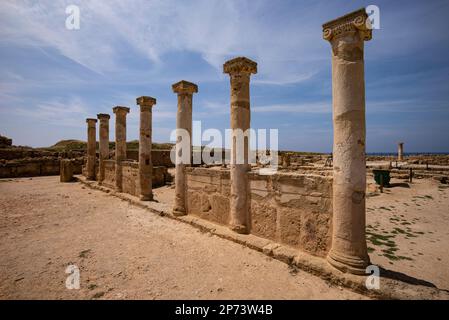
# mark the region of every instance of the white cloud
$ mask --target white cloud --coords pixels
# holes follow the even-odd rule
[[[71,97],[66,100],[58,99],[53,99],[42,103],[38,103],[32,109],[25,105],[30,102],[23,100],[16,103],[18,104],[10,107],[9,114],[15,115],[34,119],[41,123],[50,124],[59,126],[76,127],[80,127],[80,123],[83,123],[89,114],[87,106],[81,98],[74,96],[76,97]],[[91,115],[94,117],[97,115]]]
[[[271,2],[218,1],[202,0],[185,2],[179,1],[152,1],[136,0],[123,2],[118,0],[75,1],[80,8],[81,20],[80,30],[66,30],[65,25],[65,7],[74,1],[34,2],[6,0],[0,3],[0,34],[2,41],[41,47],[51,47],[73,61],[97,73],[103,74],[108,72],[126,69],[127,60],[137,53],[157,65],[166,53],[177,51],[189,51],[197,53],[220,73],[224,61],[231,56],[245,55],[259,62],[259,74],[255,83],[276,84],[291,84],[309,79],[315,72],[316,61],[327,58],[327,51],[321,53],[317,48],[316,41],[311,41],[312,37],[320,38],[320,20],[313,21],[314,13],[298,12],[297,21],[273,21],[276,17],[265,17],[260,14]]]

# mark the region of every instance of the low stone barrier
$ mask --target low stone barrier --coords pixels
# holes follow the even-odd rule
[[[137,196],[139,195],[139,186],[138,179],[139,175],[138,166],[138,162],[132,161],[122,161],[123,178],[122,187],[124,193],[126,193]],[[153,166],[152,187],[158,187],[162,186],[171,181],[171,177],[168,172],[166,167],[160,166]],[[102,184],[108,187],[113,188],[115,187],[115,160],[105,160],[105,178]]]
[[[332,211],[332,177],[309,174],[296,174],[279,172],[273,175],[260,175],[255,172],[249,173],[251,210],[251,233],[269,239],[300,249],[318,256],[325,256],[330,247]],[[228,225],[229,221],[230,195],[230,175],[229,170],[222,170],[215,168],[194,168],[190,167],[186,169],[187,181],[187,213],[223,225]]]
[[[32,177],[37,176],[41,176],[60,175],[60,159],[56,158],[33,158],[31,159],[24,159],[9,161],[0,164],[0,178]],[[73,160],[73,173],[77,174],[81,173],[81,169],[83,160],[81,158],[79,159]]]

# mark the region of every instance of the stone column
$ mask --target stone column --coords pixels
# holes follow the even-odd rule
[[[139,151],[139,173],[140,199],[143,201],[149,201],[153,200],[152,185],[152,174],[153,168],[151,156],[152,144],[152,108],[155,103],[156,105],[156,99],[148,96],[142,96],[136,99],[136,103],[140,106],[140,118]]]
[[[329,263],[342,271],[357,274],[365,274],[365,269],[370,262],[367,250],[365,228],[365,200],[366,178],[365,147],[365,91],[364,68],[364,41],[370,40],[372,33],[367,22],[367,15],[364,8],[332,21],[323,25],[323,37],[330,42],[332,50],[332,82],[334,139],[333,146],[333,224],[332,245],[327,257]]]
[[[403,142],[399,142],[398,145],[398,161],[403,161],[403,147],[404,143]]]
[[[239,132],[245,133],[250,127],[250,88],[249,90],[250,75],[257,73],[257,63],[244,57],[238,57],[228,61],[223,66],[223,71],[230,75],[231,97],[231,126],[232,132],[231,155],[230,171],[231,185],[230,212],[230,228],[237,233],[249,233],[251,224],[250,209],[249,188],[248,171],[250,171],[250,165],[248,161],[249,139],[249,135],[242,140],[237,138]],[[243,140],[243,146],[240,144]]]
[[[185,167],[191,165],[192,153],[192,103],[193,93],[197,93],[198,89],[197,85],[183,80],[172,85],[173,92],[178,94],[177,117],[177,130],[181,130],[185,130],[188,134],[188,141],[183,141],[182,147],[187,147],[190,152],[190,156],[187,161],[182,161],[180,146],[181,145],[177,144],[176,157],[175,188],[175,200],[173,210],[173,214],[177,216],[186,215],[186,186]],[[177,142],[180,142],[185,137],[178,131],[177,134]]]
[[[130,111],[129,107],[117,106],[112,109],[116,117],[115,126],[115,179],[116,189],[118,192],[122,192],[122,161],[126,159],[126,116]]]
[[[96,125],[97,119],[88,118],[87,120],[86,118],[87,126],[87,161],[86,165],[87,173],[87,179],[91,180],[95,180],[95,174],[96,152]]]
[[[104,160],[109,159],[109,124],[110,114],[97,114],[97,118],[98,118],[100,122],[99,129],[99,166],[98,181],[100,185],[105,177],[105,167]]]

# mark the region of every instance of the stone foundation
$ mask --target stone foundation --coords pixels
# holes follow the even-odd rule
[[[138,178],[139,176],[138,166],[138,162],[130,161],[122,161],[122,171],[123,179],[122,177],[123,188],[122,192],[130,194],[138,197],[140,191],[139,188]],[[169,175],[166,167],[155,166],[153,167],[152,182],[152,186],[153,188],[162,186],[171,181],[171,176]],[[104,180],[102,184],[110,188],[114,188],[116,176],[115,175],[115,160],[105,160],[105,176]]]
[[[248,174],[250,182],[251,220],[250,233],[294,247],[318,256],[325,256],[330,247],[331,235],[332,203],[332,177],[309,174],[278,173],[270,176],[262,176],[254,172]],[[228,170],[222,170],[215,168],[186,168],[187,182],[187,209],[188,213],[210,221],[224,225],[229,225],[230,197],[230,174]]]
[[[151,157],[153,165],[154,166],[158,166],[173,167],[176,165],[171,161],[170,154],[171,150],[151,150]],[[132,160],[138,161],[139,159],[139,151],[137,150],[127,150],[127,159]]]
[[[60,162],[60,182],[70,182],[74,180],[73,173],[73,161],[69,159],[62,159]]]
[[[0,178],[32,177],[37,176],[43,176],[60,175],[60,159],[56,158],[33,158],[31,159],[24,159],[9,161],[0,164]],[[73,159],[73,174],[80,174],[83,161],[80,157],[80,159]]]

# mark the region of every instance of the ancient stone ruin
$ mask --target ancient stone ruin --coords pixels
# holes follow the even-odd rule
[[[357,274],[364,274],[369,263],[365,231],[366,164],[365,145],[366,138],[365,117],[364,42],[372,39],[372,31],[367,24],[367,16],[364,10],[359,10],[327,23],[323,25],[323,38],[329,42],[331,47],[332,68],[334,145],[332,157],[314,156],[300,156],[286,152],[281,153],[280,170],[272,175],[261,175],[248,161],[249,139],[243,139],[244,163],[236,163],[237,138],[232,137],[229,165],[192,165],[192,96],[199,91],[196,84],[183,80],[172,85],[173,92],[178,95],[177,124],[178,143],[183,133],[188,133],[188,161],[182,161],[181,151],[176,148],[176,159],[174,203],[171,214],[175,216],[191,215],[228,227],[236,233],[257,235],[320,257],[326,257],[330,264],[341,271]],[[156,103],[156,98],[143,96],[136,99],[140,109],[140,130],[138,162],[133,162],[126,158],[126,116],[130,111],[129,107],[118,106],[114,108],[116,145],[115,160],[108,160],[108,126],[109,115],[98,115],[100,122],[100,145],[99,170],[95,176],[95,129],[96,119],[87,119],[88,129],[88,143],[87,160],[84,173],[87,179],[97,179],[102,185],[114,187],[116,191],[138,196],[143,201],[153,200],[152,187],[163,185],[167,168],[163,166],[153,166],[151,155],[151,131],[152,108]],[[257,63],[245,57],[238,57],[223,64],[223,72],[230,75],[230,109],[231,129],[245,131],[250,128],[250,75],[257,73]],[[403,143],[399,143],[398,160],[403,161]],[[325,164],[319,167],[310,164],[320,161]]]
[[[366,26],[367,15],[363,9],[323,24],[323,38],[330,42],[332,61],[334,132],[333,172],[324,167],[310,170],[300,162],[298,171],[288,170],[295,161],[288,152],[282,155],[282,169],[271,175],[262,175],[249,164],[248,157],[249,141],[247,137],[243,140],[244,162],[237,163],[237,139],[233,136],[230,150],[231,158],[229,165],[193,166],[191,162],[180,161],[180,150],[176,150],[175,190],[172,214],[176,216],[191,215],[227,226],[236,233],[251,234],[276,241],[318,256],[326,257],[330,264],[341,270],[357,274],[364,274],[369,261],[365,233],[365,200],[366,178],[365,153],[365,98],[364,75],[364,41],[371,40],[371,29]],[[96,179],[101,184],[138,197],[143,201],[153,200],[152,188],[165,182],[157,177],[166,174],[166,167],[154,167],[151,156],[152,130],[152,109],[156,102],[153,97],[143,96],[136,99],[140,109],[139,152],[137,162],[127,160],[126,143],[126,117],[131,108],[120,106],[114,107],[115,121],[115,160],[107,159],[109,115],[103,114],[97,116],[100,121],[100,150],[97,170],[96,147],[96,119],[87,119],[87,160],[83,172],[87,179]],[[238,57],[223,64],[223,72],[230,75],[230,109],[231,129],[245,131],[250,128],[250,75],[257,73],[257,63],[245,57]],[[191,137],[192,123],[192,96],[199,91],[197,85],[184,80],[173,84],[173,92],[178,95],[177,128],[179,142],[181,133],[186,131]],[[187,145],[192,153],[192,144],[190,139]]]

